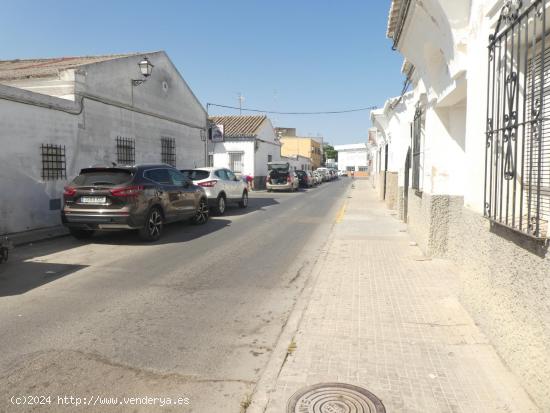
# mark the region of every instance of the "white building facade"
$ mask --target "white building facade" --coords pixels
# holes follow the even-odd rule
[[[211,123],[224,126],[224,142],[210,142],[212,164],[216,167],[225,167],[230,169],[240,176],[252,176],[254,180],[254,189],[265,189],[265,181],[268,172],[267,163],[280,160],[280,144],[270,119],[263,115],[252,116],[240,115],[230,115],[228,116],[213,116],[209,118]]]
[[[281,156],[281,161],[288,162],[291,170],[297,170],[310,171],[312,170],[311,159],[307,157],[299,155],[290,155],[288,156]]]
[[[335,145],[334,148],[338,153],[338,169],[349,172],[354,171],[356,176],[367,176],[369,171],[368,162],[368,151],[366,143],[359,143],[357,144]]]
[[[207,120],[205,111],[164,51],[146,54],[154,66],[150,77],[143,84],[133,85],[131,79],[143,80],[138,65],[146,55],[142,54],[32,60],[0,61],[0,140],[2,147],[0,154],[0,189],[10,197],[2,197],[0,204],[0,234],[5,234],[60,225],[60,211],[63,188],[82,168],[97,164],[169,163],[181,168],[189,168],[202,165],[205,159],[204,142]]]
[[[407,222],[409,231],[427,255],[452,259],[461,269],[463,300],[481,328],[542,411],[550,411],[550,293],[550,255],[548,251],[548,222],[550,215],[550,135],[545,112],[550,109],[550,78],[546,72],[550,65],[550,59],[546,59],[550,44],[550,0],[521,1],[472,0],[466,1],[431,0],[392,0],[387,35],[405,59],[403,73],[412,87],[410,92],[387,101],[383,108],[372,112],[371,119],[376,131],[369,145],[371,156],[381,160],[373,181],[388,206],[399,211],[400,217]]]

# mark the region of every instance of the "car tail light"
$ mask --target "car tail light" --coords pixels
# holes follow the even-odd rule
[[[266,183],[271,183],[271,179],[269,175],[266,177]]]
[[[214,187],[217,183],[217,181],[215,180],[210,180],[212,181],[207,181],[198,183],[199,186],[204,187]]]
[[[287,177],[287,182],[290,183],[292,182],[291,177],[289,174]]]
[[[130,186],[126,187],[118,188],[110,190],[111,195],[117,197],[135,197],[139,195],[144,189],[144,187],[142,186]]]
[[[64,191],[63,195],[66,197],[73,197],[76,193],[76,189],[72,187],[68,186],[67,185],[64,189]]]

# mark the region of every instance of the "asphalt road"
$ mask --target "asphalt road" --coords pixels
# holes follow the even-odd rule
[[[239,412],[241,402],[246,401],[268,360],[284,325],[329,234],[350,182],[344,178],[300,193],[253,193],[248,209],[230,208],[223,217],[213,217],[207,225],[198,227],[182,223],[167,226],[161,240],[153,244],[142,244],[133,233],[100,234],[87,243],[65,237],[15,249],[8,263],[0,264],[0,412],[120,411]],[[118,397],[117,403],[124,402],[123,396],[180,398],[184,406],[160,407],[164,400],[157,399],[154,406],[117,404],[116,408],[98,405],[108,398]],[[10,400],[13,396],[51,396],[31,400],[45,404],[14,406]],[[58,396],[79,397],[81,403],[96,403],[95,407],[74,405],[78,399],[59,399]]]

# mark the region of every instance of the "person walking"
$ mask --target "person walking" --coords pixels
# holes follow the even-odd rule
[[[252,175],[251,174],[247,174],[246,176],[247,186],[248,190],[254,190],[254,179]]]

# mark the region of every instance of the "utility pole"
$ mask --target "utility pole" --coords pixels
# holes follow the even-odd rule
[[[209,123],[210,123],[209,118],[209,111],[210,103],[207,103],[206,108],[206,130],[204,133],[205,137],[204,142],[204,152],[205,150],[204,159],[204,166],[208,166],[208,153]]]
[[[245,99],[243,95],[239,91],[238,101],[239,99],[239,114],[242,115],[242,103]]]

